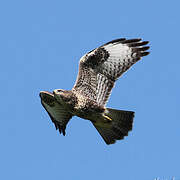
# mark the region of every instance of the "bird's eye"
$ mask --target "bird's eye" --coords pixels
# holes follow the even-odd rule
[[[57,89],[57,92],[61,92],[63,91],[59,89],[58,91]]]

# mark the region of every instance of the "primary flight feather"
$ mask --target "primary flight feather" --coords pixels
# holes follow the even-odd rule
[[[105,107],[110,94],[116,80],[126,71],[134,64],[141,59],[141,57],[145,56],[149,54],[148,50],[150,46],[146,46],[148,43],[148,41],[143,41],[140,39],[129,39],[121,38],[109,42],[93,50],[86,54],[80,59],[79,66],[79,70],[78,74],[77,79],[73,88],[69,91],[60,89],[54,90],[53,93],[45,91],[40,92],[41,103],[48,113],[52,121],[55,125],[56,129],[59,129],[59,132],[65,134],[66,125],[73,116],[77,116],[91,121],[106,143],[107,144],[113,144],[117,140],[123,139],[128,133],[132,128],[133,120],[134,116],[134,112],[130,111],[118,110]]]

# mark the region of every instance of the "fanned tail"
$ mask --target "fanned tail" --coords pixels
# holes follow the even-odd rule
[[[124,136],[128,136],[128,132],[133,129],[132,128],[133,124],[134,112],[130,111],[117,110],[115,109],[106,108],[106,117],[107,115],[112,121],[103,125],[104,124],[99,124],[93,123],[93,124],[100,134],[106,143],[107,144],[111,144],[115,143],[116,140],[120,140],[124,138]]]

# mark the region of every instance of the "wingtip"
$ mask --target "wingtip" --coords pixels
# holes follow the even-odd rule
[[[66,134],[65,130],[63,128],[63,136],[67,135]]]
[[[150,52],[141,52],[141,54],[140,52],[141,56],[146,56],[150,54]]]
[[[145,45],[149,43],[149,41],[142,41],[143,45]]]
[[[104,141],[108,146],[111,145],[115,144],[116,142],[115,138],[114,140],[106,142],[107,141]]]
[[[40,91],[39,94],[40,98],[42,98],[44,91]]]
[[[102,46],[110,44],[119,43],[120,43],[126,40],[126,38],[117,38],[119,39],[115,39],[108,42],[102,45]]]
[[[136,39],[129,39],[125,40],[122,42],[123,44],[136,43],[141,41],[143,39],[139,38],[134,38]]]

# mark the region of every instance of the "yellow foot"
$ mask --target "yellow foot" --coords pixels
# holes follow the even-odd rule
[[[103,117],[108,120],[111,121],[113,120],[109,117],[103,114]]]

